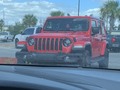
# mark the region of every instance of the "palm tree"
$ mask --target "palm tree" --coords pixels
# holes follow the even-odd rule
[[[52,16],[64,16],[64,12],[60,11],[53,11],[49,14]]]
[[[102,8],[100,9],[101,15],[102,18],[107,21],[107,25],[108,24],[108,20],[109,20],[110,28],[110,33],[114,28],[114,24],[116,19],[118,18],[119,14],[118,12],[120,8],[119,7],[119,2],[111,0],[110,0],[106,2],[105,2]]]
[[[4,20],[2,18],[0,21],[0,30],[3,31],[4,24]]]
[[[28,27],[35,26],[37,22],[37,18],[33,15],[27,14],[29,15],[25,15],[23,19],[23,23],[25,27]]]

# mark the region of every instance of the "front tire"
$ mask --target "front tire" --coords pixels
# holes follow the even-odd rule
[[[109,50],[107,49],[106,48],[105,53],[103,57],[104,59],[102,61],[98,62],[99,64],[99,68],[108,68],[109,60]]]
[[[18,57],[17,60],[17,64],[28,64],[28,63],[24,61],[22,56],[24,55],[22,55]],[[27,48],[22,48],[20,52],[28,52]]]
[[[85,67],[91,67],[91,65],[90,58],[91,60],[90,52],[87,50],[86,49],[83,53],[82,57],[80,59],[80,63],[79,61],[80,65],[80,66]]]

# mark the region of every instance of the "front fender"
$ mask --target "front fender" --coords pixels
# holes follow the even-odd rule
[[[87,41],[79,41],[81,42],[76,42],[75,41],[74,46],[83,46],[84,48],[88,45],[91,45],[91,42]]]
[[[79,42],[75,42],[73,46],[73,49],[76,50],[85,50],[85,47],[88,45],[92,46],[91,45],[91,43],[89,41],[85,42],[86,41],[83,41]]]

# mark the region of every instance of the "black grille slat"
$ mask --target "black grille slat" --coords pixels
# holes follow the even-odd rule
[[[49,50],[50,40],[50,38],[48,38],[47,41],[46,47],[47,45],[46,49]]]
[[[45,40],[47,39],[43,38],[42,45],[42,50],[45,50]]]
[[[41,50],[41,45],[42,47],[41,43],[42,45],[42,38],[40,38],[38,44],[38,50]]]
[[[52,38],[51,41],[51,50],[54,50],[54,38]]]
[[[35,38],[35,42],[34,49],[37,50],[37,45],[38,41],[37,40],[39,39]]]
[[[62,48],[63,41],[62,37],[61,39],[59,38],[35,38],[35,42],[34,47],[35,50],[48,50],[46,51],[53,50],[57,50],[55,51],[59,50],[62,51],[63,46]]]
[[[62,50],[62,47],[63,39],[60,39],[59,44],[59,50]]]
[[[58,37],[55,41],[55,50],[58,50]]]

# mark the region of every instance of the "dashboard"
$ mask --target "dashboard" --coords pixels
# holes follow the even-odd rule
[[[40,90],[120,90],[120,71],[114,70],[93,69],[84,68],[80,68],[62,67],[47,67],[29,66],[21,66],[5,65],[1,65],[0,68],[0,89],[2,90],[6,89],[19,90]]]

